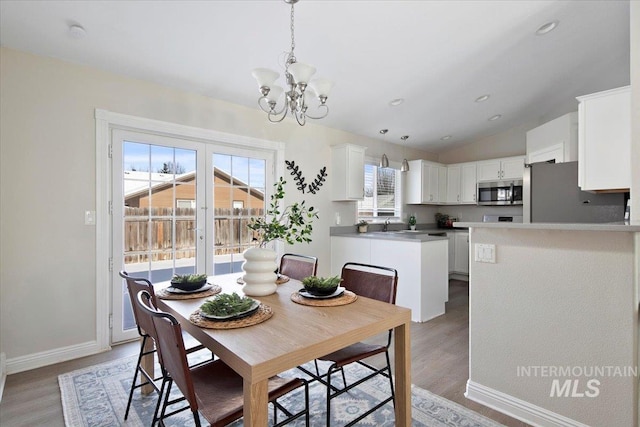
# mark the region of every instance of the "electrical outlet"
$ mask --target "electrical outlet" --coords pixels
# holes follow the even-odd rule
[[[492,263],[496,263],[495,250],[495,244],[480,244],[476,243],[474,247],[475,248],[474,253],[475,255],[474,260],[477,262]]]

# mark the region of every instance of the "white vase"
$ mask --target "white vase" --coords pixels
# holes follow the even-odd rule
[[[243,279],[245,284],[242,289],[245,295],[252,296],[265,296],[275,293],[277,289],[276,281],[277,277],[275,271],[277,269],[276,260],[277,255],[275,251],[270,249],[257,247],[253,247],[244,251],[244,256],[245,260],[242,266],[244,273]]]

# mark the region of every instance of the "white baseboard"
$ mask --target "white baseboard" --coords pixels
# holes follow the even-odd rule
[[[6,374],[9,375],[66,361],[99,353],[110,349],[109,345],[105,347],[100,347],[96,340],[88,342],[38,353],[18,357],[6,360]]]
[[[0,353],[0,403],[2,400],[2,398],[5,384],[7,375],[6,362],[6,354],[4,353]]]
[[[509,395],[474,382],[468,379],[465,396],[469,399],[537,427],[590,427],[587,425]]]

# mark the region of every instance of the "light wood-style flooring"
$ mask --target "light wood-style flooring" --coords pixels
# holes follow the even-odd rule
[[[468,376],[468,282],[450,280],[450,298],[446,308],[446,314],[426,323],[413,323],[411,336],[412,344],[412,382],[416,385],[460,404],[509,427],[524,427],[528,425],[465,398],[464,393]],[[60,374],[110,360],[136,354],[140,345],[136,342],[115,346],[111,351],[42,368],[8,376],[0,405],[0,426],[5,427],[48,426],[52,427],[64,425],[60,395],[57,378]]]

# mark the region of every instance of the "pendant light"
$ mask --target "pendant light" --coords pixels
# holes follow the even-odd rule
[[[409,164],[407,158],[406,160],[405,146],[403,146],[403,154],[405,154],[404,158],[402,162],[401,168],[401,172],[408,172],[410,169]],[[404,143],[410,137],[408,135],[402,136],[401,139],[402,139]]]
[[[389,161],[386,155],[386,154],[383,153],[379,165],[380,168],[388,168],[389,166]],[[388,131],[388,129],[383,129],[379,131],[381,133],[379,134],[385,135]]]

